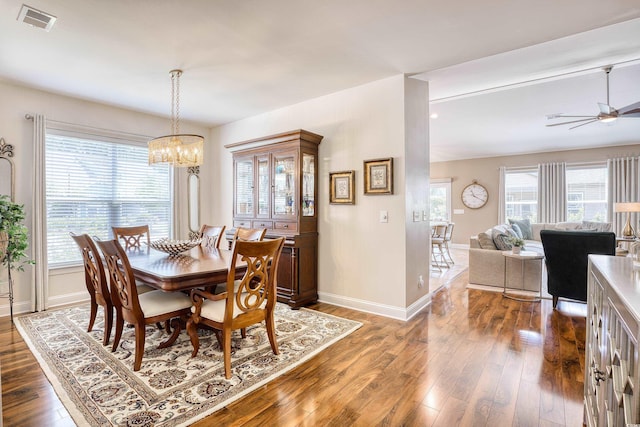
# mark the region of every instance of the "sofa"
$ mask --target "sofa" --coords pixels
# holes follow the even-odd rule
[[[539,291],[543,273],[539,262],[521,262],[517,259],[505,258],[502,254],[502,250],[509,250],[504,247],[498,247],[494,238],[498,234],[514,235],[520,221],[515,221],[516,227],[511,224],[498,225],[470,238],[469,261],[469,283],[473,285],[482,285],[503,288],[505,281],[505,267],[508,273],[507,288],[512,289],[530,291]],[[530,223],[530,235],[526,236],[523,250],[536,252],[544,256],[540,235],[540,230],[589,231],[611,231],[611,223],[582,221],[583,222]]]

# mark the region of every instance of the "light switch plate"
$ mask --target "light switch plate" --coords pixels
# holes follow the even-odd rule
[[[379,217],[379,221],[382,223],[387,223],[388,221],[388,211],[380,211]]]
[[[415,222],[419,222],[421,217],[421,215],[420,211],[413,211],[413,221]]]
[[[454,209],[454,212],[453,213],[457,215],[461,215],[464,214],[464,209]]]

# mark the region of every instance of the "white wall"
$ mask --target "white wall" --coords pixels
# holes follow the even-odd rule
[[[319,188],[318,203],[319,229],[319,290],[322,300],[399,318],[406,318],[428,300],[428,284],[422,290],[417,288],[417,275],[428,278],[427,222],[412,222],[412,209],[427,209],[428,145],[426,118],[427,84],[397,76],[287,107],[210,130],[198,125],[183,123],[182,130],[211,136],[205,142],[205,164],[201,167],[202,189],[202,222],[232,224],[232,156],[223,146],[229,143],[302,128],[325,136],[319,147]],[[167,128],[167,119],[0,82],[0,135],[15,148],[17,202],[25,204],[28,213],[27,224],[31,223],[32,151],[32,122],[25,120],[24,114],[43,114],[53,120],[144,135],[155,136]],[[363,196],[363,160],[394,157],[394,195]],[[87,299],[81,269],[51,271],[50,277],[50,306]],[[329,205],[329,171],[356,170],[356,205]],[[16,276],[16,312],[29,311],[31,271]],[[380,210],[388,211],[389,223],[379,223]],[[8,313],[8,307],[0,299],[0,314]],[[182,199],[186,197],[186,186],[182,185],[179,192]],[[181,184],[186,178],[184,171],[180,171]],[[181,232],[186,233],[186,225],[181,223]]]
[[[31,225],[33,173],[32,121],[25,120],[25,114],[44,114],[48,119],[80,125],[143,135],[155,136],[166,133],[169,128],[169,118],[150,115],[96,103],[58,95],[14,85],[0,81],[0,137],[4,137],[6,142],[14,146],[14,161],[16,173],[16,202],[24,204],[27,212],[27,226]],[[81,269],[54,270],[50,274],[50,306],[77,301],[88,298]],[[14,278],[15,288],[14,312],[30,311],[30,286],[32,267],[28,267],[24,273],[17,273]],[[182,131],[207,135],[209,128],[188,123],[182,123]],[[178,177],[181,186],[180,195],[183,200],[186,196],[186,172],[181,170]],[[8,301],[3,298],[0,302],[0,315],[8,314]],[[179,232],[186,234],[186,224],[183,220]],[[0,292],[7,290],[4,282],[0,287]],[[77,250],[76,246],[71,246],[69,250]]]
[[[414,100],[405,106],[405,76],[399,75],[273,111],[213,129],[210,139],[216,148],[207,151],[209,162],[215,169],[211,177],[216,194],[203,202],[203,222],[232,224],[232,155],[223,145],[301,128],[325,136],[319,147],[319,192],[317,205],[319,237],[319,292],[321,300],[400,318],[406,318],[408,305],[427,293],[428,288],[407,295],[407,271],[411,271],[411,286],[416,288],[417,274],[428,278],[428,258],[427,243],[406,245],[407,229],[405,166],[405,109],[425,108],[427,94],[424,81],[409,89],[425,97],[421,104]],[[363,160],[394,157],[394,195],[364,196],[363,191]],[[356,205],[329,205],[329,172],[356,170]],[[423,192],[416,191],[411,203],[425,207],[428,175],[427,127],[413,122],[412,140],[421,145],[416,163],[425,171],[411,179],[411,188],[424,184]],[[380,210],[388,211],[389,223],[379,223]],[[411,260],[418,265],[407,268],[407,248],[413,253]]]

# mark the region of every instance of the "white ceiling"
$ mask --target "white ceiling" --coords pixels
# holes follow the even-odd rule
[[[430,81],[432,108],[440,117],[431,121],[432,161],[636,142],[640,142],[640,119],[620,119],[612,126],[596,123],[570,131],[563,127],[546,128],[545,113],[597,114],[597,102],[604,102],[605,80],[598,68],[609,63],[622,63],[611,72],[611,104],[618,108],[640,100],[640,15],[640,3],[636,0],[549,0],[527,1],[499,0],[463,0],[444,2],[437,0],[236,0],[171,0],[29,0],[29,5],[55,15],[58,19],[50,33],[17,22],[21,1],[0,0],[0,79],[22,85],[155,114],[169,115],[169,70],[181,67],[181,117],[214,126],[401,73]],[[486,90],[525,81],[592,69],[536,84],[510,86],[509,90]],[[481,91],[472,97],[459,95]]]

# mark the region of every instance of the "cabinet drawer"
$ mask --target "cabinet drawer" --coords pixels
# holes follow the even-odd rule
[[[233,223],[233,227],[235,228],[239,227],[246,228],[250,228],[252,227],[252,223],[251,220],[234,220]]]
[[[260,229],[264,228],[269,229],[273,229],[273,221],[255,220],[252,223],[252,228],[256,229]]]
[[[297,232],[297,223],[293,222],[275,222],[274,227],[276,230],[280,230],[290,232]]]

